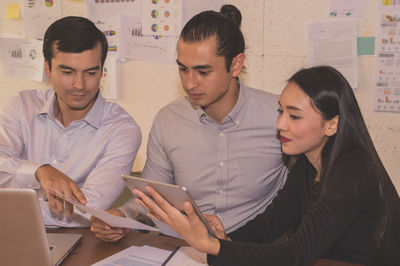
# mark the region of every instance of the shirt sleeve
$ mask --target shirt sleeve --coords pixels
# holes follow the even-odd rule
[[[269,217],[274,213],[266,212],[240,229],[240,234],[233,233],[234,241],[230,242],[220,240],[221,248],[217,257],[209,256],[209,260],[213,260],[213,265],[244,265],[248,264],[279,265],[311,265],[317,258],[323,254],[339,240],[350,227],[363,208],[371,204],[369,199],[374,200],[370,188],[374,185],[362,186],[361,183],[367,182],[360,170],[362,165],[356,164],[348,159],[346,165],[336,166],[337,171],[331,176],[325,190],[317,200],[309,207],[296,231],[290,239],[281,243],[249,243],[254,236],[257,241],[267,240],[264,226],[268,226],[268,221],[275,218]],[[250,237],[244,235],[245,232],[249,232]],[[261,237],[256,236],[257,229]],[[271,208],[278,203],[273,202]]]
[[[95,168],[89,174],[81,188],[82,191],[88,199],[88,206],[94,207],[100,209],[108,209],[121,193],[125,186],[125,182],[121,177],[122,174],[130,174],[133,164],[135,158],[141,142],[141,133],[139,128],[136,126],[122,129],[114,134],[109,143],[104,154],[97,163]]]
[[[166,151],[163,139],[162,128],[162,120],[158,114],[155,119],[151,130],[149,135],[147,149],[147,156],[145,165],[143,170],[142,177],[167,183],[174,183],[174,177],[172,164],[168,157],[167,151]]]
[[[20,114],[22,113],[21,102],[20,98],[16,95],[11,97],[9,102],[0,110],[0,187],[8,187],[31,188],[36,189],[40,187],[39,183],[34,175],[36,171],[42,164],[31,162],[21,159],[22,153],[23,155],[25,145],[21,127],[21,119]]]
[[[84,183],[80,188],[87,200],[86,206],[102,210],[109,209],[113,203],[121,193],[125,186],[125,181],[121,178],[121,174],[130,174],[134,160],[141,143],[141,133],[139,127],[132,123],[131,125],[118,128],[110,138],[103,156],[97,162],[95,167],[88,175]],[[44,220],[45,224],[67,227],[86,227],[90,225],[90,218],[91,214],[82,212],[78,208],[74,208],[74,212],[72,216],[68,217],[63,216],[59,217],[52,215],[46,202],[42,202],[41,206],[44,211]]]

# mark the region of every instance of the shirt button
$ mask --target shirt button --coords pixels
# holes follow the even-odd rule
[[[222,161],[218,164],[221,166],[225,165],[224,164]]]
[[[239,125],[240,123],[240,121],[238,119],[235,123],[237,124],[235,125]]]
[[[53,164],[57,164],[58,161],[57,160],[53,160],[52,164],[53,162]]]
[[[218,192],[218,194],[223,194],[224,191],[221,189],[219,189]]]
[[[222,133],[221,131],[219,134],[220,137],[223,137],[224,135],[223,131]]]

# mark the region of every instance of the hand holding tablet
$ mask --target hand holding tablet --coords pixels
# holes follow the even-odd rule
[[[213,231],[208,224],[195,202],[190,195],[188,190],[184,187],[176,185],[155,181],[138,177],[130,176],[126,175],[122,175],[122,178],[127,181],[127,186],[131,188],[135,188],[141,191],[147,195],[147,196],[152,197],[145,188],[148,186],[152,187],[155,190],[166,200],[173,206],[179,210],[184,213],[183,204],[187,201],[191,203],[195,212],[207,229],[209,235],[215,237],[216,237]]]

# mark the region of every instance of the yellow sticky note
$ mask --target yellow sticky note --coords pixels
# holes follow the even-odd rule
[[[7,4],[6,7],[6,19],[19,19],[20,17],[20,8],[18,4]]]
[[[384,5],[382,6],[388,6],[392,5],[392,1],[390,0],[383,0],[382,4]]]

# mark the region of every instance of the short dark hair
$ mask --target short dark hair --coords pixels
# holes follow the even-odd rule
[[[321,153],[321,160],[322,164],[321,179],[323,185],[325,179],[329,177],[336,159],[342,154],[351,150],[357,150],[363,153],[369,160],[368,170],[370,171],[378,186],[378,208],[380,212],[378,216],[374,234],[374,242],[375,249],[371,257],[372,265],[384,265],[383,260],[391,261],[394,255],[398,257],[396,250],[400,242],[400,232],[399,228],[400,220],[400,202],[398,194],[394,186],[379,157],[364,121],[352,88],[340,72],[333,68],[328,66],[319,66],[300,70],[287,81],[292,82],[300,87],[305,94],[309,96],[311,104],[321,115],[325,120],[329,120],[338,115],[339,121],[336,134],[330,137],[326,143]]]
[[[75,16],[67,16],[56,21],[49,26],[44,35],[43,48],[43,54],[45,59],[48,63],[51,70],[51,60],[53,56],[53,47],[62,52],[77,53],[92,49],[100,42],[102,52],[101,59],[101,63],[103,67],[107,55],[108,47],[107,40],[103,32],[98,29],[93,22],[86,18]],[[56,47],[52,46],[56,44]]]
[[[224,56],[227,69],[229,73],[233,58],[239,54],[244,52],[245,48],[245,43],[243,35],[240,29],[241,19],[242,19],[240,11],[234,5],[223,5],[219,12],[209,10],[200,13],[191,18],[186,24],[182,30],[180,35],[180,39],[187,43],[202,41],[215,36],[217,42],[216,55],[219,56]]]

